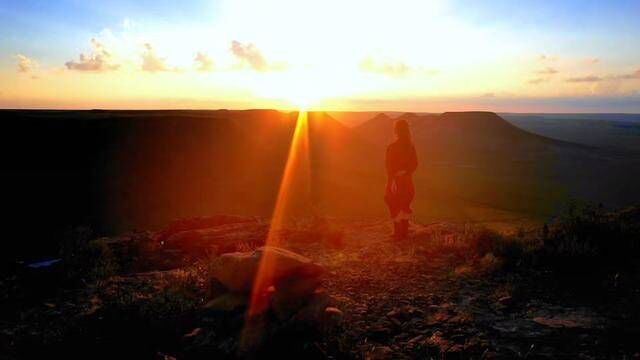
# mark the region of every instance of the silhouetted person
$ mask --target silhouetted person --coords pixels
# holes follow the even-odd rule
[[[412,212],[411,205],[415,193],[412,176],[418,166],[416,151],[411,136],[408,123],[404,120],[398,120],[395,124],[394,128],[396,137],[396,141],[391,144],[387,147],[385,164],[388,177],[385,193],[385,201],[389,208],[390,213],[394,226],[394,238],[398,240],[404,239],[408,236],[409,219]]]

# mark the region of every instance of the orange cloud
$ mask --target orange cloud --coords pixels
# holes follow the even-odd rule
[[[568,78],[567,77],[566,82],[574,83],[591,82],[598,82],[603,80],[603,78],[598,76],[592,75],[588,75],[590,76],[576,77]]]

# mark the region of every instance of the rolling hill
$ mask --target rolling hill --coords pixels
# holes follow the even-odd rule
[[[77,225],[89,225],[99,233],[111,233],[137,228],[155,228],[175,218],[221,213],[268,216],[272,213],[287,160],[298,114],[266,110],[220,111],[3,111],[5,128],[1,141],[2,193],[10,226],[5,232],[8,238],[15,239],[16,253],[36,248],[48,253],[67,230]],[[517,128],[495,114],[483,112],[453,113],[438,115],[402,114],[411,123],[420,162],[415,178],[417,193],[415,212],[419,221],[508,221],[519,218],[547,218],[569,195],[617,206],[640,200],[636,182],[640,177],[637,157],[546,138]],[[326,113],[315,112],[308,115],[308,158],[293,172],[295,180],[288,185],[291,212],[299,217],[313,214],[351,218],[387,216],[381,194],[386,180],[383,167],[385,146],[393,138],[393,119],[382,113],[351,129]]]

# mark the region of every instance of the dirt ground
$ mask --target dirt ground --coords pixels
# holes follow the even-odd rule
[[[457,225],[444,224],[414,225],[411,238],[403,242],[391,241],[389,224],[384,221],[373,220],[344,223],[340,244],[329,245],[321,241],[288,241],[284,246],[324,266],[328,271],[321,283],[343,314],[341,325],[332,332],[309,342],[310,358],[359,359],[484,359],[499,358],[558,359],[640,358],[640,325],[637,306],[640,295],[636,290],[624,293],[575,293],[549,274],[517,271],[489,271],[495,259],[486,255],[480,263],[470,263],[464,254],[439,251],[431,245],[463,230]],[[15,289],[16,275],[3,279],[3,318],[0,323],[0,359],[30,358],[53,354],[93,354],[100,358],[115,356],[175,358],[235,357],[235,331],[242,325],[242,313],[220,318],[200,310],[206,301],[206,256],[182,262],[185,266],[176,268],[160,262],[76,288],[61,289],[42,295],[20,295]],[[209,235],[235,242],[243,238],[242,247],[251,247],[251,237],[264,237],[264,223],[251,227],[243,223],[218,227]],[[168,250],[157,256],[164,261],[179,254],[179,250]]]

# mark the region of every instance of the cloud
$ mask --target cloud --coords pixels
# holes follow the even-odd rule
[[[552,67],[548,66],[545,68],[534,72],[536,74],[541,76],[528,80],[528,83],[533,85],[537,85],[546,82],[550,81],[554,75],[558,73],[559,71]]]
[[[588,75],[590,76],[576,77],[568,78],[567,77],[566,82],[573,83],[594,82],[598,82],[603,80],[603,78],[598,76],[592,75]]]
[[[395,61],[377,60],[371,57],[367,57],[360,62],[360,69],[365,72],[386,76],[392,78],[403,78],[411,74],[435,75],[439,71],[432,69],[427,69],[419,67],[415,67],[408,65],[405,62]]]
[[[18,61],[18,72],[23,73],[30,73],[34,70],[37,65],[35,61],[34,61],[28,57],[22,54],[17,54],[16,57]]]
[[[551,62],[559,60],[557,56],[551,56],[543,54],[540,54],[537,59],[542,62],[545,62],[549,61]]]
[[[241,62],[249,65],[253,69],[260,72],[269,70],[270,67],[264,57],[254,44],[242,44],[241,42],[234,40],[231,45],[230,49],[234,56],[236,56]]]
[[[166,65],[165,58],[159,57],[153,47],[150,43],[145,43],[144,46],[145,50],[142,54],[142,70],[149,72],[158,72],[177,71],[177,68],[172,68]]]
[[[203,72],[208,72],[213,70],[214,64],[213,60],[207,54],[199,51],[194,59],[195,64],[196,63],[197,70]]]
[[[537,74],[546,75],[553,75],[559,72],[555,69],[551,67],[547,67],[546,69],[540,70],[536,72]]]
[[[530,80],[529,79],[528,83],[531,84],[535,85],[543,83],[549,81],[549,79],[547,78],[535,78]]]
[[[402,62],[377,61],[369,57],[363,60],[360,64],[360,67],[363,71],[383,75],[394,78],[401,78],[407,76],[411,72],[411,68],[409,66]]]
[[[611,88],[615,87],[617,92],[617,87],[619,87],[622,80],[636,80],[640,79],[640,69],[639,69],[632,73],[616,75],[608,75],[603,77],[594,75],[585,76],[581,77],[577,77],[567,78],[565,82],[574,83],[606,83],[607,92],[612,92]],[[605,88],[605,84],[600,87]]]
[[[65,62],[66,69],[73,70],[82,71],[101,72],[110,71],[118,69],[120,65],[112,63],[112,54],[98,41],[92,37],[91,42],[92,52],[86,56],[83,52],[80,54],[78,62],[72,61]]]
[[[640,69],[639,69],[634,72],[635,73],[626,74],[615,76],[616,79],[630,80],[635,79],[640,79]]]

